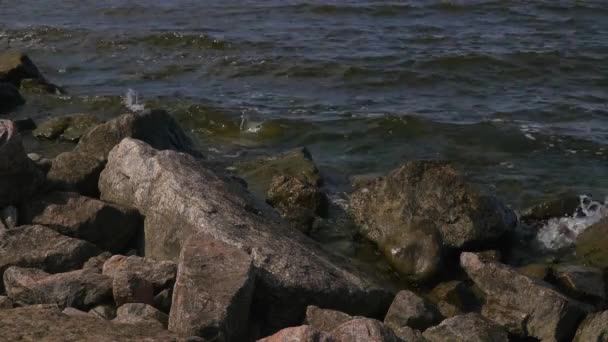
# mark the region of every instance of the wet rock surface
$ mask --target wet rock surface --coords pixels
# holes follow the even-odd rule
[[[608,269],[608,251],[605,246],[608,246],[608,218],[606,218],[589,227],[578,236],[576,243],[576,256],[582,263],[603,269]]]
[[[575,298],[597,304],[601,307],[605,302],[606,298],[606,288],[604,278],[604,273],[600,269],[592,267],[576,265],[559,265],[553,268],[553,276],[557,284],[562,291]]]
[[[187,155],[169,151],[160,152],[141,142],[131,139],[126,139],[110,153],[109,161],[100,178],[100,188],[103,199],[137,208],[145,217],[146,255],[158,259],[175,259],[186,239],[196,232],[205,233],[251,254],[259,276],[254,300],[265,315],[259,317],[270,332],[302,321],[306,306],[326,303],[330,307],[350,313],[378,315],[385,310],[392,292],[377,285],[373,280],[365,278],[343,259],[324,252],[317,244],[296,230],[290,229],[280,219],[271,208],[257,201],[238,184],[217,176],[214,172],[204,166],[203,162]],[[292,305],[285,307],[286,302]]]
[[[57,139],[73,142],[78,142],[79,139],[100,123],[100,121],[94,115],[88,114],[77,114],[74,115],[52,118],[40,124],[32,133],[35,137],[48,139],[52,140]]]
[[[443,318],[440,313],[434,305],[409,290],[404,290],[399,292],[393,301],[383,322],[391,328],[396,329],[403,327],[408,327],[420,330],[424,330],[439,323]]]
[[[581,342],[592,341],[596,342],[604,341],[608,340],[608,311],[602,311],[604,312],[595,313],[588,316],[585,319],[580,325],[574,339],[574,342]]]

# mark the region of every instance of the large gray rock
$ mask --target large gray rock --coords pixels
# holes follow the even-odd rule
[[[574,342],[604,342],[608,341],[608,311],[601,312],[589,315],[580,325],[574,339]]]
[[[120,273],[135,273],[139,274],[150,283],[153,285],[155,295],[165,289],[172,288],[177,274],[177,265],[171,261],[157,261],[153,259],[136,256],[132,256],[114,255],[105,262],[103,266],[103,274],[112,277]]]
[[[26,307],[9,310],[0,310],[0,337],[6,341],[38,341],[61,342],[101,341],[124,342],[140,341],[153,342],[178,342],[177,337],[165,330],[159,325],[149,324],[138,325],[120,324],[102,320],[93,316],[89,317],[83,316],[75,317],[62,314],[58,309],[45,309]]]
[[[472,185],[449,163],[437,161],[411,161],[392,171],[386,176],[364,183],[353,192],[350,199],[351,209],[363,235],[380,246],[391,263],[403,274],[415,280],[426,280],[438,270],[443,246],[460,249],[472,246],[478,247],[495,242],[511,230],[517,220],[515,214],[501,202],[494,197],[485,195]],[[402,252],[396,252],[402,246]]]
[[[0,83],[0,114],[8,113],[17,107],[21,105],[25,104],[25,99],[21,95],[18,90],[14,85],[6,83]]]
[[[47,227],[39,226],[23,226],[0,232],[0,276],[9,266],[15,266],[39,268],[50,273],[63,272],[80,268],[90,257],[97,255],[102,252],[90,243],[64,236]],[[0,292],[2,292],[3,286],[0,286]]]
[[[549,341],[564,341],[573,335],[579,321],[585,314],[588,308],[582,304],[565,296],[546,283],[528,277],[505,265],[490,261],[485,261],[475,254],[466,252],[461,254],[461,265],[469,276],[485,294],[487,305],[483,312],[484,316],[509,329],[511,333],[530,336]]]
[[[384,323],[395,330],[405,326],[420,330],[424,330],[442,321],[442,316],[434,305],[412,292],[407,290],[403,290],[398,293],[390,307],[388,312],[384,320]]]
[[[202,162],[188,155],[171,151],[157,151],[141,141],[126,138],[110,154],[108,163],[100,178],[100,189],[104,200],[135,207],[145,216],[145,255],[161,260],[176,259],[185,240],[196,232],[205,233],[251,254],[259,276],[255,298],[259,310],[266,314],[257,316],[268,329],[267,333],[301,323],[307,305],[321,305],[354,314],[378,316],[387,308],[393,292],[379,286],[369,277],[364,276],[344,259],[329,254],[321,249],[319,245],[298,231],[289,228],[270,207],[256,200],[238,183],[219,177]]]
[[[305,325],[297,327],[292,327],[284,329],[271,336],[258,340],[258,342],[287,342],[285,341],[294,342],[339,342],[333,338],[333,337],[326,333],[318,330],[310,326]]]
[[[52,275],[37,269],[12,266],[6,270],[3,277],[8,296],[16,303],[20,305],[45,304],[57,304],[60,308],[71,307],[86,310],[98,304],[111,300],[112,294],[112,286],[110,278],[104,276],[96,272],[81,270]]]
[[[251,257],[246,252],[205,235],[193,235],[184,246],[180,257],[178,273],[173,295],[173,302],[170,313],[169,329],[181,336],[199,336],[210,340],[231,341],[243,341],[249,334],[249,315],[254,285],[254,277]]]
[[[353,319],[352,316],[342,312],[334,310],[326,309],[322,309],[316,306],[308,306],[306,310],[306,318],[305,323],[316,329],[320,331],[329,332],[336,328],[345,322]]]
[[[12,121],[4,120],[0,120],[0,208],[22,201],[34,193],[43,181],[43,176],[33,161],[28,158],[24,150],[21,138],[16,127]]]
[[[457,316],[447,319],[437,326],[427,329],[423,334],[424,338],[431,342],[509,342],[508,333],[501,327],[476,313],[470,313],[465,315]]]
[[[29,201],[22,206],[21,213],[25,223],[44,225],[68,236],[88,241],[103,249],[116,253],[123,252],[140,228],[143,228],[143,221],[137,211],[73,193],[56,192],[43,195]]]
[[[365,318],[356,318],[343,323],[331,332],[331,336],[338,341],[358,341],[381,342],[399,342],[401,341],[390,328],[386,327],[382,322],[373,319]]]
[[[116,323],[133,324],[149,323],[158,324],[166,328],[168,320],[167,315],[149,305],[141,303],[128,303],[130,304],[125,304],[119,307],[117,311],[117,316],[114,320]]]

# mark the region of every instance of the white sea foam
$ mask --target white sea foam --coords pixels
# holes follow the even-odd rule
[[[580,203],[579,207],[574,215],[570,217],[552,218],[538,231],[537,238],[546,248],[555,250],[572,245],[576,240],[577,236],[590,226],[598,222],[603,218],[608,217],[608,196],[603,203],[598,201],[594,201],[590,196],[582,195],[580,198]]]
[[[129,110],[133,112],[143,112],[145,109],[145,104],[143,103],[139,103],[139,96],[137,92],[132,89],[128,89],[123,99],[123,103],[125,107]]]
[[[249,115],[245,112],[247,111],[242,111],[241,118],[240,126],[240,130],[241,132],[250,133],[256,133],[260,131],[261,130],[263,126],[263,122],[253,121],[251,120]]]

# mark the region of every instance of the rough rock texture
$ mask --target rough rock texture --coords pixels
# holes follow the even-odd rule
[[[48,182],[55,190],[75,191],[83,195],[94,197],[99,197],[99,191],[97,185],[100,174],[104,167],[105,163],[93,156],[83,153],[71,151],[59,154],[52,162],[51,167],[47,175]]]
[[[320,191],[317,187],[305,181],[295,177],[274,176],[267,193],[267,202],[275,208],[285,220],[291,223],[298,229],[307,234],[312,227],[315,217],[320,216],[325,216],[327,211],[328,201],[324,193]]]
[[[103,274],[108,276],[113,277],[119,273],[137,273],[153,285],[155,294],[167,288],[172,288],[177,274],[177,265],[171,261],[157,261],[153,259],[135,256],[114,255],[103,264]]]
[[[153,303],[154,303],[154,307],[162,311],[162,312],[169,313],[172,305],[172,301],[173,293],[172,289],[164,289],[154,296]]]
[[[391,329],[387,327],[379,321],[367,318],[355,318],[344,323],[332,331],[330,335],[338,341],[358,341],[381,342],[400,342],[401,340],[395,335]]]
[[[49,272],[62,272],[79,268],[91,257],[99,254],[101,251],[91,244],[87,242],[67,237],[60,234],[49,228],[41,226],[22,226],[6,231],[0,232],[0,276],[9,266],[15,266],[39,268]],[[3,287],[0,287],[0,292],[2,292]]]
[[[136,273],[121,272],[114,275],[112,279],[112,286],[114,301],[117,307],[119,307],[124,304],[131,303],[138,303],[153,304],[154,294],[153,286],[143,275]]]
[[[9,297],[5,296],[0,296],[0,310],[8,309],[12,309],[13,307],[13,303],[11,299]]]
[[[94,317],[74,317],[62,314],[59,310],[47,309],[41,309],[27,307],[8,310],[0,310],[0,337],[6,341],[32,341],[63,342],[101,341],[124,342],[140,341],[153,342],[177,342],[178,340],[175,336],[158,325],[135,325],[117,324]]]
[[[20,305],[43,304],[58,304],[61,308],[70,307],[86,310],[96,305],[111,299],[112,288],[111,279],[98,273],[82,270],[50,275],[38,269],[24,268],[13,266],[6,270],[4,274],[4,282],[8,296],[16,303]]]
[[[583,263],[606,270],[608,269],[608,249],[605,247],[608,246],[608,218],[604,218],[604,219],[584,230],[578,237],[576,243],[576,254],[578,259]]]
[[[427,342],[427,340],[423,338],[422,334],[423,333],[419,331],[406,326],[404,326],[394,329],[393,328],[393,333],[404,342]]]
[[[290,178],[297,178],[316,187],[321,184],[321,178],[318,170],[314,163],[310,152],[305,148],[297,148],[273,156],[240,162],[235,167],[238,175],[244,178],[248,185],[251,192],[263,198],[269,190],[273,177],[278,175]]]
[[[581,324],[579,327],[573,342],[604,342],[608,341],[608,311],[603,311],[603,312],[592,314],[587,317]]]
[[[307,305],[322,305],[353,314],[377,316],[386,311],[393,292],[378,286],[370,277],[364,277],[345,260],[327,253],[314,242],[298,231],[287,227],[270,207],[254,199],[240,184],[221,178],[204,166],[203,162],[185,154],[168,151],[159,152],[142,142],[126,138],[110,154],[109,161],[100,178],[100,189],[105,200],[135,207],[145,216],[145,254],[159,260],[176,258],[185,240],[195,232],[205,233],[251,254],[259,277],[256,286],[256,305],[267,316],[256,316],[267,329],[268,334],[287,326],[301,323]]]
[[[93,315],[100,318],[107,320],[111,320],[115,318],[117,313],[116,307],[112,305],[104,304],[96,306],[95,307],[90,310],[89,309],[89,314]]]
[[[17,227],[18,221],[18,211],[16,207],[12,206],[8,206],[3,209],[0,210],[0,227],[4,227],[4,229],[12,229]]]
[[[316,329],[320,331],[329,332],[341,325],[343,323],[352,319],[352,316],[342,312],[334,310],[326,309],[322,309],[316,306],[308,306],[306,310],[306,316],[305,323]]]
[[[567,216],[571,216],[575,213],[581,202],[579,195],[572,193],[564,193],[558,195],[554,198],[537,204],[525,210],[521,214],[521,220],[530,223],[547,220],[551,218],[555,218]]]
[[[83,266],[83,269],[89,269],[99,273],[102,273],[104,263],[113,255],[109,252],[104,252],[100,254],[87,260]]]
[[[287,328],[282,330],[271,336],[258,340],[258,342],[328,342],[339,342],[331,336],[324,332],[318,330],[311,326],[303,325],[303,326]]]
[[[143,227],[143,221],[137,211],[117,205],[107,203],[92,198],[81,196],[75,193],[56,192],[43,195],[29,201],[23,205],[21,212],[24,223],[44,225],[58,231],[64,235],[88,241],[103,249],[116,253],[123,252],[138,230]]]
[[[248,330],[249,315],[254,285],[254,277],[251,256],[237,248],[233,247],[206,235],[193,235],[184,246],[180,257],[178,274],[174,290],[172,307],[170,312],[169,329],[181,336],[199,336],[210,340],[233,341],[241,341],[249,335]]]
[[[396,329],[406,326],[420,330],[424,330],[440,322],[443,318],[435,306],[426,300],[412,292],[407,290],[403,290],[398,293],[385,316],[384,323],[391,328]]]
[[[24,150],[21,138],[13,122],[6,120],[0,120],[0,209],[16,203],[28,197],[36,191],[43,181],[43,176],[34,163],[27,156]]]
[[[19,106],[25,104],[25,99],[21,95],[16,87],[11,84],[5,83],[0,83],[0,114],[7,113]]]
[[[82,311],[78,309],[72,307],[68,307],[63,310],[62,309],[62,313],[69,316],[80,317],[90,317],[91,315],[87,312]]]
[[[58,117],[52,118],[44,122],[37,127],[32,133],[33,136],[38,138],[53,139],[57,138],[66,130],[69,125],[71,121],[71,117],[67,116],[62,117]]]
[[[497,323],[507,327],[512,333],[521,334],[520,327],[524,334],[530,336],[549,341],[563,341],[572,337],[579,321],[584,315],[587,308],[581,304],[565,296],[554,289],[548,284],[522,275],[510,267],[496,262],[484,262],[476,254],[466,252],[461,254],[461,265],[469,276],[485,294],[486,300],[494,310],[484,310],[484,315]]]
[[[587,299],[593,302],[599,302],[600,306],[606,299],[606,289],[604,281],[604,275],[601,270],[593,267],[574,265],[560,265],[553,268],[553,274],[558,285],[564,292],[576,298],[583,300]]]
[[[44,80],[44,78],[38,69],[26,54],[16,51],[11,51],[0,55],[0,83],[10,83],[16,87],[20,87],[22,79],[35,79]]]
[[[73,142],[77,142],[80,138],[98,124],[99,124],[99,120],[94,115],[88,114],[78,114],[75,115],[51,118],[38,126],[32,133],[35,137],[49,139],[59,139]]]
[[[424,338],[432,342],[509,342],[508,333],[501,327],[476,313],[470,313],[465,315],[457,316],[447,319],[437,326],[427,329],[423,334]]]
[[[429,296],[432,301],[436,303],[437,308],[444,317],[451,317],[463,314],[465,312],[478,304],[476,298],[470,288],[463,281],[451,281],[438,284],[433,288]]]
[[[117,316],[113,322],[129,324],[153,323],[160,324],[164,327],[167,327],[168,316],[155,308],[149,305],[141,303],[128,303],[130,304],[125,304],[119,307],[117,311]]]
[[[391,262],[405,275],[421,280],[429,277],[437,270],[440,259],[437,252],[425,253],[425,249],[439,250],[444,246],[452,248],[462,248],[494,242],[511,230],[517,220],[515,214],[501,202],[493,197],[484,195],[472,185],[449,163],[437,161],[412,161],[392,171],[388,175],[366,183],[354,191],[350,200],[352,212],[360,228],[361,233],[384,249]],[[391,256],[389,252],[401,244],[407,247],[401,255]],[[424,267],[410,266],[414,261],[423,258],[428,266]],[[440,238],[432,238],[434,234],[438,234]],[[403,259],[403,265],[399,265],[399,259]],[[409,237],[416,232],[416,238]],[[418,256],[411,259],[412,253]]]

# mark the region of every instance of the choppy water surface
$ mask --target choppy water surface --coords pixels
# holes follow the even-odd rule
[[[123,111],[120,97],[131,87],[144,96],[147,103],[167,105],[201,140],[208,153],[239,155],[277,150],[307,144],[332,188],[342,189],[350,175],[384,172],[409,158],[440,158],[454,160],[482,183],[494,188],[516,208],[564,190],[594,194],[601,198],[608,193],[608,5],[603,1],[492,1],[488,0],[400,1],[351,0],[331,1],[242,0],[204,1],[67,1],[1,0],[0,5],[0,44],[26,49],[50,79],[67,87],[72,98],[34,98],[16,115],[40,117],[50,114],[65,114],[84,109],[109,117]]]

